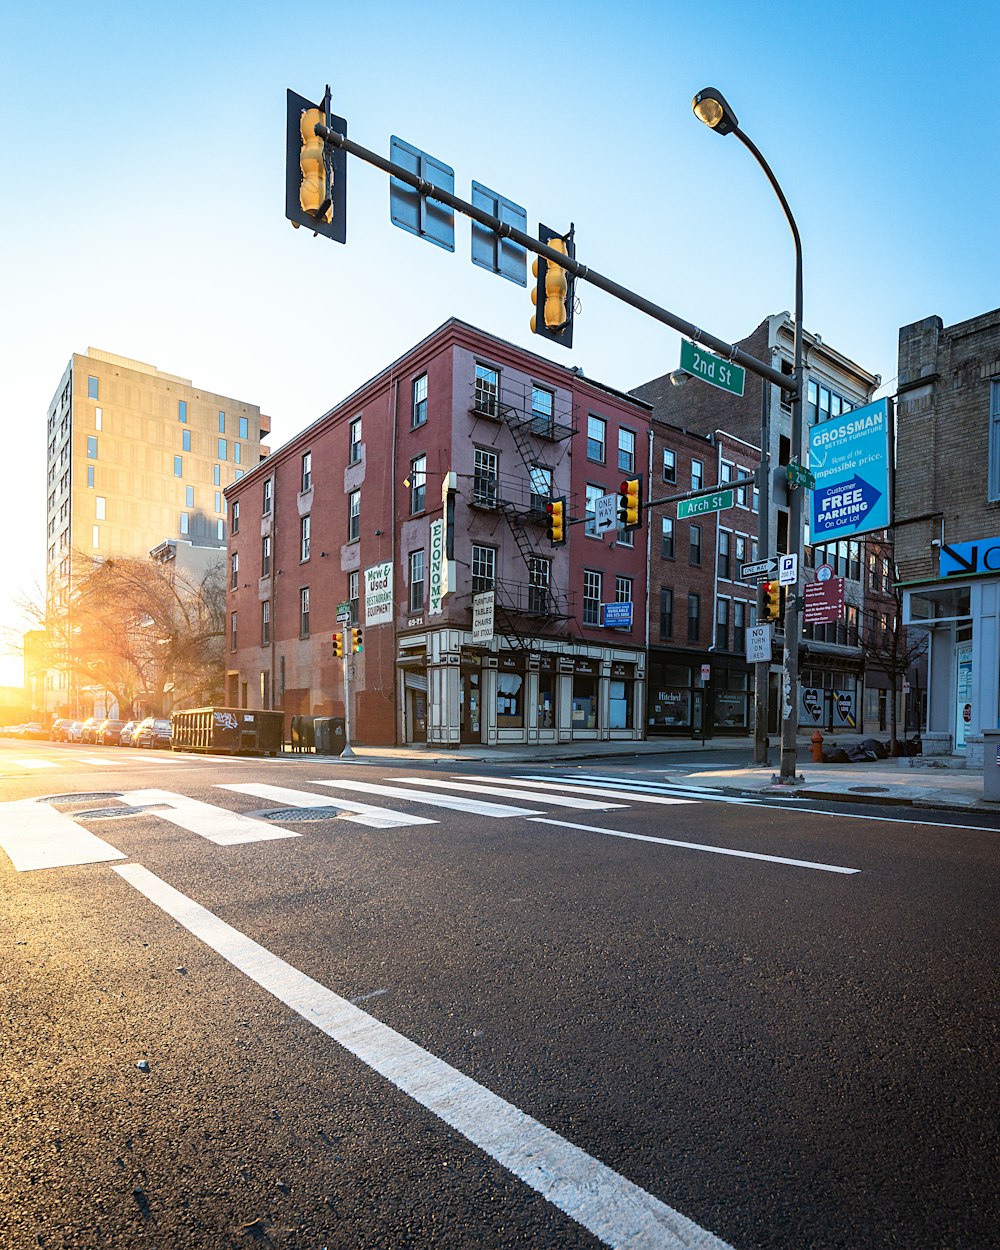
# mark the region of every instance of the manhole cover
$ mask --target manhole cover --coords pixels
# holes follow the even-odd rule
[[[343,809],[331,807],[318,807],[314,808],[294,808],[272,809],[251,812],[246,815],[255,819],[302,823],[326,821],[339,817],[343,814]]]
[[[864,794],[886,793],[890,791],[888,786],[855,786],[849,788],[850,792]]]
[[[150,809],[145,807],[131,807],[125,804],[115,807],[101,808],[76,811],[72,814],[74,819],[87,820],[103,819],[141,814]]]
[[[99,800],[119,799],[121,795],[117,792],[88,792],[84,793],[61,794],[42,797],[35,801],[56,805],[78,803]]]

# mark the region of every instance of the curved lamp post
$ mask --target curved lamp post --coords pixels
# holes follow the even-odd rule
[[[801,462],[803,429],[802,410],[803,385],[802,346],[803,333],[802,308],[803,289],[801,240],[797,226],[784,194],[768,164],[756,146],[740,128],[735,114],[723,95],[716,88],[705,88],[693,97],[692,108],[696,118],[720,135],[734,134],[751,153],[764,172],[780,203],[792,234],[795,248],[794,361],[790,446],[792,458]],[[799,635],[798,596],[803,558],[803,496],[800,488],[790,489],[788,550],[797,556],[798,573],[796,583],[786,588],[784,667],[780,697],[782,724],[779,780],[790,782],[796,778],[796,733],[797,727]],[[768,455],[769,446],[762,447],[762,456]]]

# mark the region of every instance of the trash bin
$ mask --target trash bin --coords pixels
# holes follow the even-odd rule
[[[309,751],[314,749],[315,745],[315,721],[313,717],[301,716],[300,733],[300,749],[304,751]]]
[[[331,754],[332,718],[326,717],[317,717],[314,722],[315,748],[317,754]]]
[[[346,743],[346,725],[345,718],[339,717],[330,718],[330,754],[339,755],[343,753]]]
[[[996,730],[987,730],[983,731],[984,745],[984,799],[1000,803],[1000,729]]]
[[[301,748],[300,742],[301,734],[301,716],[297,715],[293,715],[290,720],[290,740],[293,753],[298,753]]]

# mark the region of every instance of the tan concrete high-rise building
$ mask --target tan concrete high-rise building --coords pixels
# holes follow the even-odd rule
[[[46,597],[49,612],[65,609],[78,579],[89,571],[92,559],[118,555],[144,556],[167,540],[225,552],[228,531],[223,491],[266,455],[260,439],[270,431],[270,420],[253,404],[195,386],[191,381],[136,360],[91,348],[84,354],[72,354],[49,406],[47,421],[47,532]],[[48,690],[46,704],[50,710],[66,701],[65,691]],[[49,685],[60,686],[62,676],[50,672]]]

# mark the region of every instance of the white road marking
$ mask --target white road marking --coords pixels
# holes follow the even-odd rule
[[[298,833],[209,804],[167,791],[150,789],[125,792],[122,796],[131,806],[156,806],[156,810],[149,813],[205,838],[218,845],[236,845],[254,842],[299,837]]]
[[[598,792],[617,794],[626,794],[635,799],[641,799],[648,795],[658,794],[684,801],[695,801],[708,800],[737,805],[749,805],[755,801],[746,798],[724,795],[711,788],[684,786],[672,783],[650,783],[621,778],[584,775],[580,774],[579,779],[555,776],[533,775],[531,784],[539,784],[571,787],[587,793],[594,792],[593,783],[598,782],[607,789]],[[529,784],[528,779],[517,777],[518,784]],[[646,800],[656,802],[655,798]]]
[[[647,842],[727,856],[757,860],[773,863],[847,875],[858,874],[860,869],[825,864],[717,846],[664,838],[538,817],[533,817],[531,822],[545,824],[627,839]]]
[[[40,769],[45,768],[58,767],[58,763],[50,760],[31,758],[12,758],[8,757],[5,761],[26,769]]]
[[[802,808],[796,805],[792,810],[795,814],[813,814],[831,817],[835,819],[844,819],[908,825],[932,828],[993,833],[997,831],[997,826],[965,825],[939,821],[925,821],[908,819],[904,817],[867,815],[831,810]],[[781,806],[789,801],[778,796],[762,796],[765,800],[775,799],[767,804],[770,810],[780,810]],[[855,801],[862,803],[864,798],[859,795]],[[812,799],[799,801],[816,801]]]
[[[541,815],[539,810],[492,803],[460,796],[410,790],[396,786],[355,781],[317,780],[315,784],[369,794],[405,799],[412,802],[422,803],[486,817],[502,818],[515,816]]]
[[[85,763],[89,765],[102,767],[105,766],[114,766],[117,761],[108,758],[88,757],[77,757],[78,762]]]
[[[218,788],[271,800],[278,804],[304,808],[335,808],[339,810],[339,818],[373,828],[393,828],[438,823],[432,819],[403,813],[353,800],[343,800],[311,792],[261,783],[219,785]]]
[[[31,871],[44,868],[74,866],[126,858],[123,854],[47,803],[29,799],[0,804],[0,844],[16,871]]]
[[[651,803],[666,805],[687,804],[697,801],[693,798],[684,796],[648,794],[640,791],[629,792],[622,788],[604,788],[553,778],[539,779],[520,777],[514,778],[514,783],[520,786],[531,787],[546,791],[546,800],[551,801],[549,792],[553,790],[570,790],[585,795],[612,797],[626,797]],[[469,780],[480,781],[496,781],[495,777],[481,776],[470,776]],[[606,808],[625,805],[594,805]]]
[[[271,953],[137,863],[113,869],[127,882],[237,969],[420,1104],[610,1247],[632,1250],[728,1250],[732,1247],[475,1081]]]
[[[490,794],[502,797],[533,801],[538,801],[538,795],[533,792],[499,785],[486,786],[480,785],[472,785],[456,781],[444,781],[436,779],[404,777],[397,779],[403,783],[425,786],[436,786],[479,794]],[[544,799],[547,805],[568,807],[580,810],[610,810],[625,807],[625,804],[612,804],[593,801],[582,798],[570,798],[547,794]]]

